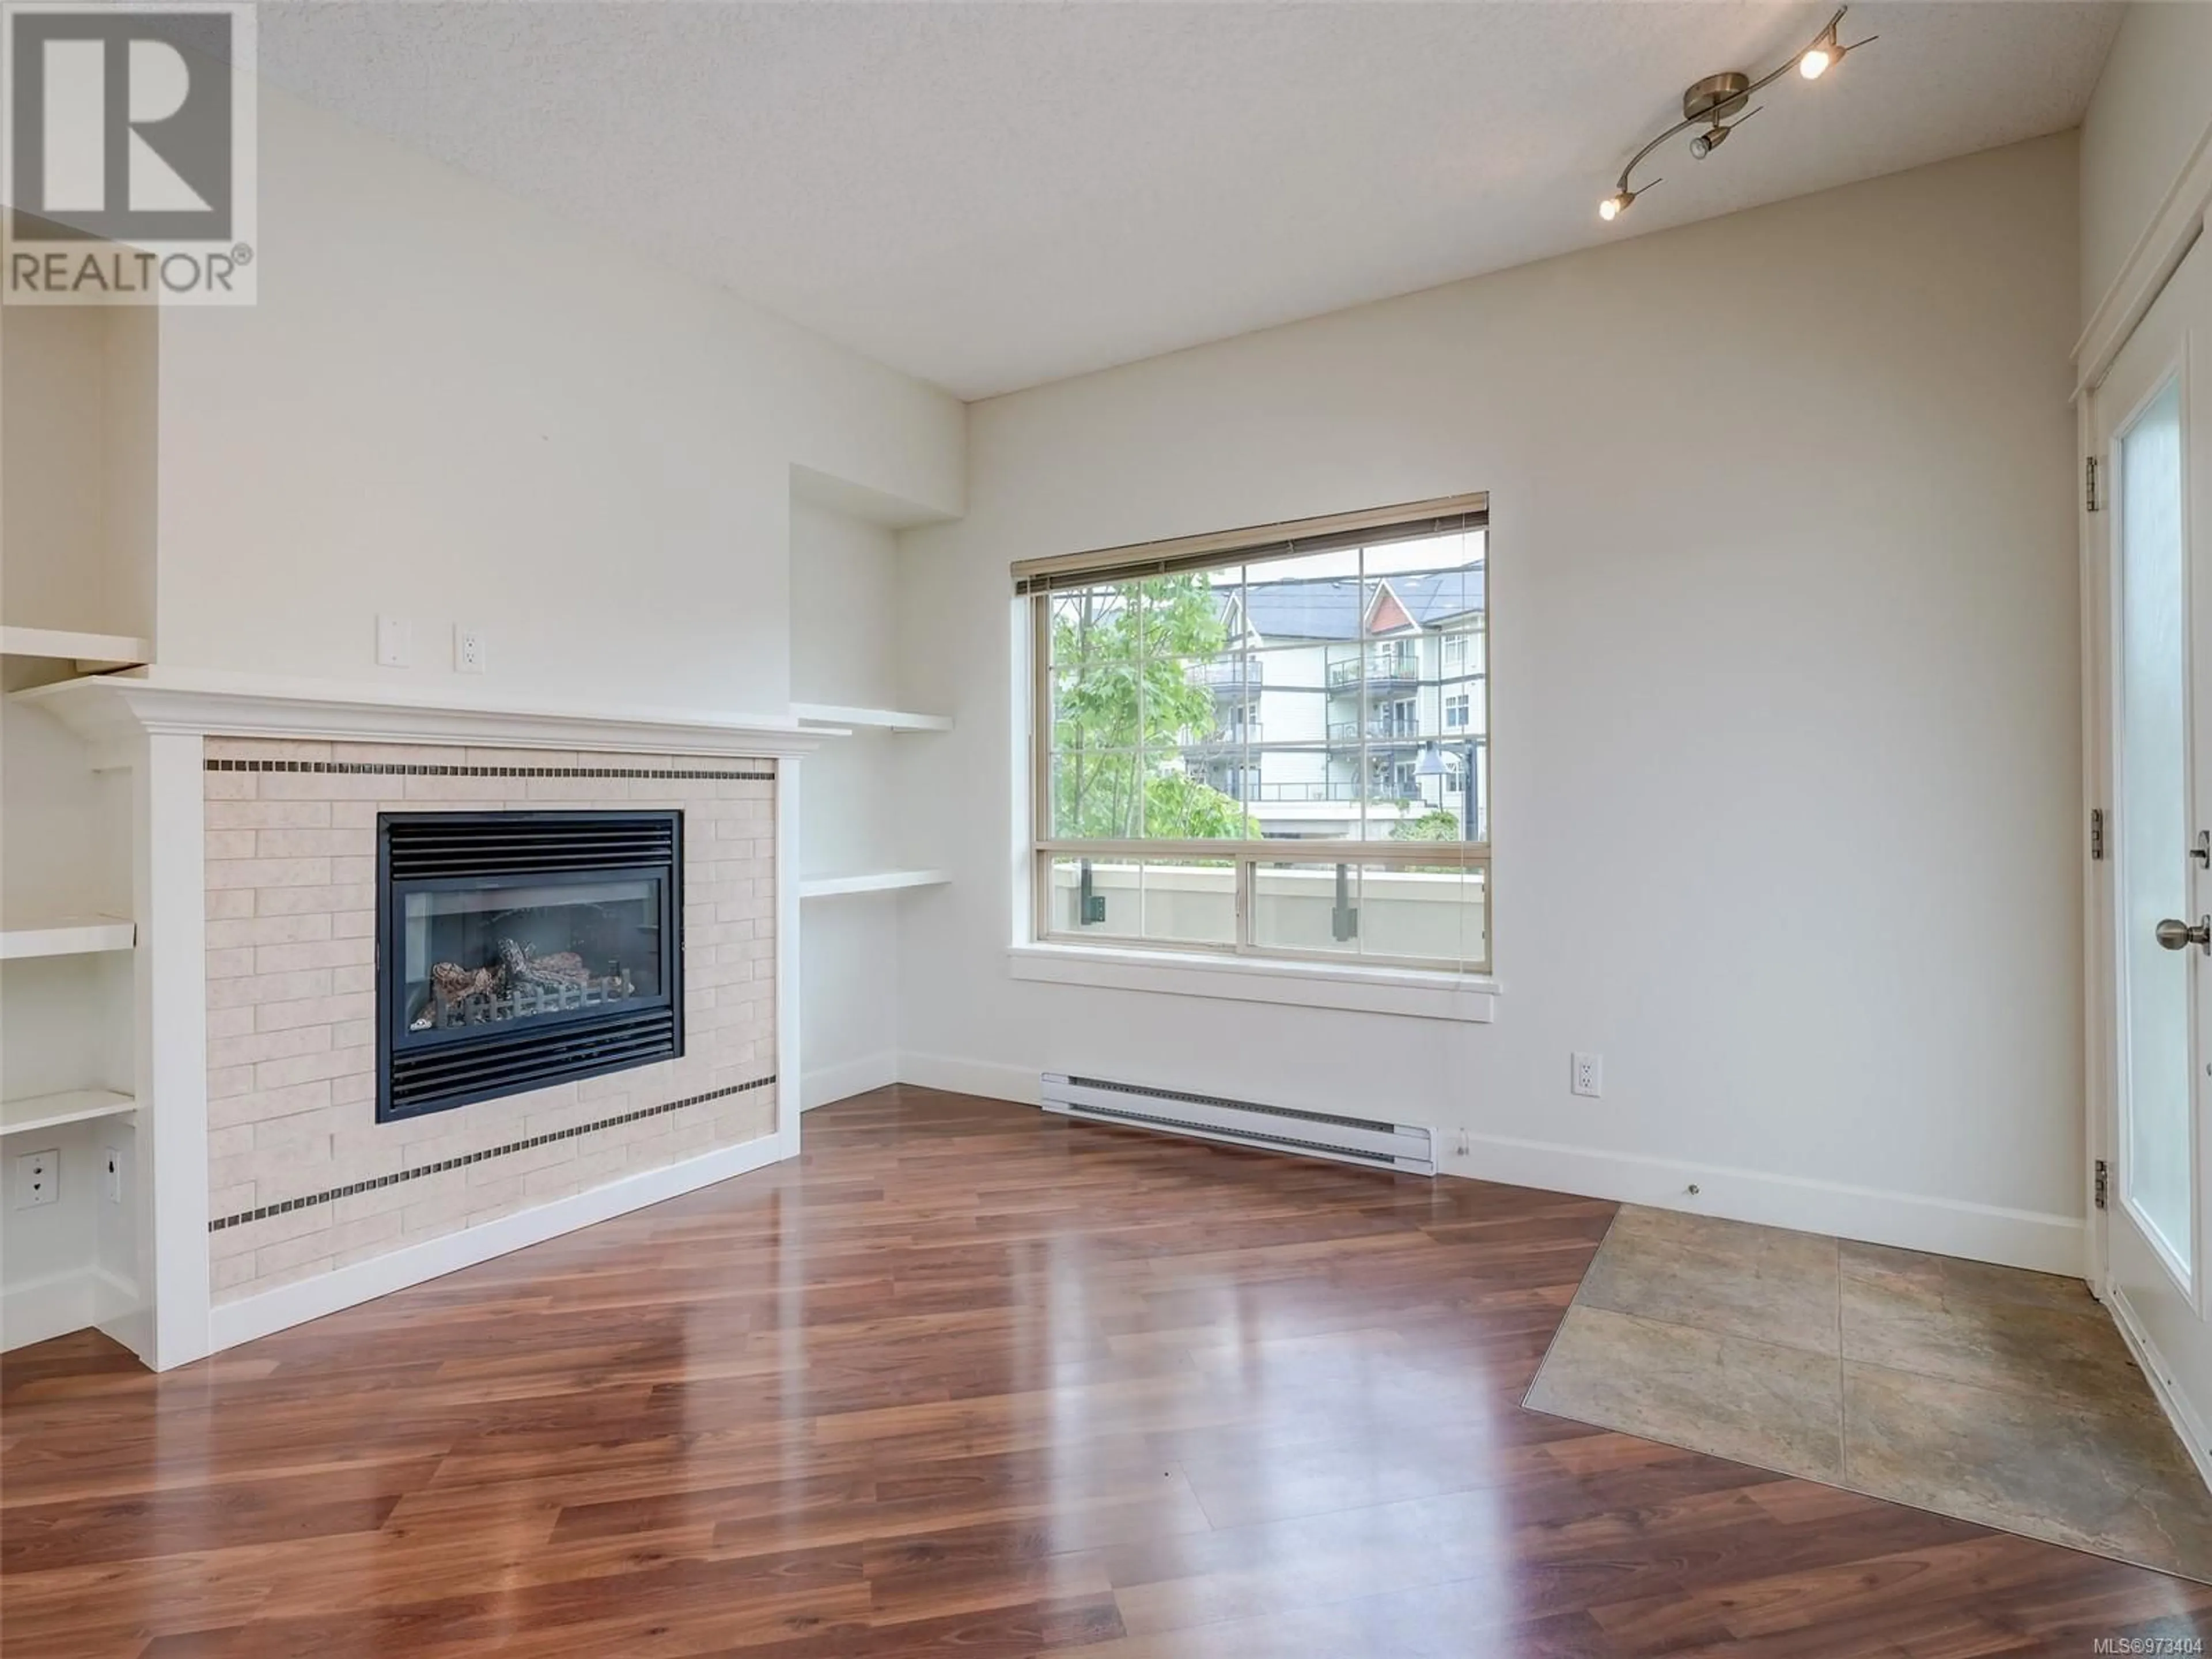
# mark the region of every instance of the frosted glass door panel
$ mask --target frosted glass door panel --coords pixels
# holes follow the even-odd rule
[[[2186,552],[2183,531],[2182,403],[2178,379],[2156,395],[2116,443],[2121,619],[2122,799],[2119,805],[2123,997],[2126,1030],[2123,1080],[2124,1185],[2125,1201],[2185,1283],[2191,1260],[2192,1197],[2191,1018],[2195,954],[2161,948],[2155,932],[2163,919],[2197,920],[2191,893]]]

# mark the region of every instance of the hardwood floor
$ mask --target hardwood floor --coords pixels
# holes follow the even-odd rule
[[[0,1644],[17,1656],[1016,1656],[1082,1648],[1093,1659],[1385,1659],[1496,1655],[2087,1655],[2094,1637],[2193,1637],[2212,1629],[2212,1589],[1522,1409],[1518,1402],[1613,1211],[1610,1204],[1456,1180],[1418,1181],[1108,1129],[990,1102],[902,1088],[810,1114],[805,1157],[154,1377],[100,1337],[71,1336],[6,1356],[0,1385]]]

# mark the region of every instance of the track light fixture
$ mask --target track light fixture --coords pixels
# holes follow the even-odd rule
[[[1735,129],[1764,106],[1747,107],[1751,96],[1785,76],[1794,65],[1803,80],[1819,80],[1845,57],[1876,37],[1844,46],[1838,32],[1848,8],[1839,7],[1812,44],[1779,66],[1755,80],[1741,71],[1723,71],[1693,82],[1682,94],[1683,119],[1656,136],[1635,154],[1622,170],[1614,191],[1599,204],[1599,217],[1608,223],[1616,221],[1656,179],[1638,189],[1630,189],[1630,179],[1636,167],[1663,143],[1693,127],[1705,127],[1688,145],[1693,159],[1703,160],[1719,148]]]

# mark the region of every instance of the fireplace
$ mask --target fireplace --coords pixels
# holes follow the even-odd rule
[[[682,1054],[682,813],[663,811],[380,813],[378,823],[378,1121],[404,1119]]]

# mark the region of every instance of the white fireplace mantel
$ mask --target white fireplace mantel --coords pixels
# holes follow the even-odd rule
[[[547,701],[465,698],[452,693],[149,666],[122,673],[75,678],[14,693],[14,698],[48,710],[93,747],[100,764],[130,764],[139,736],[149,734],[215,735],[302,739],[466,744],[489,747],[757,757],[802,755],[846,732],[802,725],[797,716],[649,707],[596,707]]]
[[[799,1152],[801,1059],[798,995],[775,997],[776,1130],[761,1140],[735,1144],[216,1307],[210,1277],[204,738],[249,738],[775,761],[775,979],[780,988],[799,984],[799,759],[848,731],[802,726],[799,716],[648,707],[611,707],[464,696],[453,690],[199,672],[154,665],[28,688],[9,694],[16,704],[46,710],[82,740],[94,768],[128,773],[131,841],[134,1131],[140,1190],[138,1319],[131,1346],[156,1370],[167,1370],[233,1344]]]

